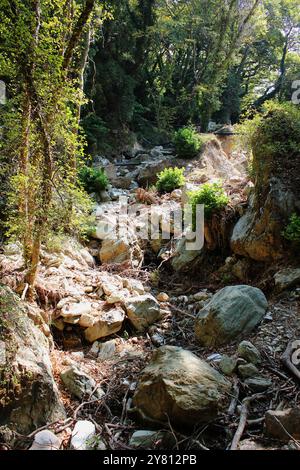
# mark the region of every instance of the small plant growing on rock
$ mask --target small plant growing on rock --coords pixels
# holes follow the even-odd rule
[[[79,172],[79,178],[85,190],[89,193],[98,193],[106,189],[108,185],[109,181],[107,175],[103,169],[96,169],[87,166],[83,166]]]
[[[195,218],[196,210],[196,206],[203,204],[204,206],[204,214],[206,219],[210,219],[213,212],[222,210],[228,203],[229,199],[224,190],[221,183],[207,183],[202,185],[201,189],[197,191],[191,192],[189,195],[189,200],[192,207],[193,215]]]
[[[176,189],[181,188],[185,183],[184,168],[180,168],[174,167],[176,168],[165,168],[162,172],[158,174],[158,180],[156,185],[157,189],[160,193],[169,193]]]
[[[283,236],[288,240],[293,242],[300,243],[300,216],[298,216],[295,212],[290,218],[289,224],[287,226],[283,233]]]
[[[177,154],[181,158],[192,158],[196,157],[199,153],[203,145],[203,141],[197,132],[192,128],[188,127],[180,129],[175,133],[174,138],[174,142]]]

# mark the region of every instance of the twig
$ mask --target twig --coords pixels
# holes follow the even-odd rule
[[[247,418],[249,411],[249,409],[251,402],[257,399],[262,398],[266,395],[263,394],[255,394],[254,396],[248,397],[245,398],[242,403],[241,411],[239,424],[230,447],[230,450],[237,450],[239,443],[245,429],[247,422]]]
[[[27,292],[29,288],[29,284],[27,283],[26,282],[21,298],[21,300],[24,301],[26,297]]]
[[[239,392],[238,381],[236,378],[234,383],[233,390],[233,394],[232,398],[228,411],[228,415],[231,416],[234,414],[237,406],[239,396]]]

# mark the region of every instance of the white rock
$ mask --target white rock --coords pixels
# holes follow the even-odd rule
[[[77,422],[74,428],[72,433],[71,444],[71,448],[75,450],[88,450],[89,440],[95,436],[96,430],[95,425],[91,422],[86,420],[82,420]]]
[[[34,441],[32,445],[29,449],[30,450],[59,450],[61,443],[61,441],[55,434],[48,430],[44,430],[37,433],[34,438]]]
[[[81,302],[76,304],[74,303],[65,305],[61,310],[61,316],[65,318],[74,317],[80,316],[84,314],[90,314],[92,310],[92,306],[91,303],[87,302]]]

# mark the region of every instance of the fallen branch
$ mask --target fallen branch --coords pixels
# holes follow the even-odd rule
[[[292,342],[289,342],[286,349],[281,358],[282,363],[283,363],[290,372],[300,381],[300,372],[294,364],[292,363],[291,358],[292,354],[296,349],[294,345],[295,341],[290,341]]]
[[[245,398],[242,403],[240,418],[239,424],[231,444],[230,449],[231,450],[237,450],[240,440],[244,432],[247,422],[248,415],[251,402],[257,399],[259,399],[265,397],[265,394],[255,394],[254,396],[248,397]]]

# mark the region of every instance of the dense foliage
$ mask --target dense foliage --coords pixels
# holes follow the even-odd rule
[[[79,172],[79,179],[82,183],[85,190],[89,193],[99,193],[107,188],[109,181],[104,169],[96,169],[87,166],[83,166]]]
[[[176,168],[165,168],[162,172],[158,174],[158,180],[156,185],[157,189],[160,193],[169,193],[176,189],[181,188],[185,183],[184,168],[180,168],[174,167]]]
[[[203,144],[200,135],[193,129],[189,127],[179,129],[179,130],[175,132],[174,138],[174,142],[177,155],[181,158],[192,158],[196,157],[199,153]]]
[[[107,2],[111,17],[104,23],[91,48],[86,85],[88,101],[83,114],[83,124],[88,137],[90,151],[94,153],[111,151],[131,142],[134,134],[144,143],[162,143],[168,141],[173,129],[192,124],[199,126],[205,131],[210,120],[226,123],[239,121],[240,114],[250,107],[260,108],[264,102],[275,97],[281,100],[290,100],[293,94],[292,83],[299,78],[299,7],[298,0],[261,1],[257,0],[209,0],[112,0]]]
[[[210,219],[213,213],[221,210],[225,208],[229,201],[229,199],[224,190],[221,183],[207,183],[202,185],[200,189],[189,194],[189,201],[192,206],[193,214],[196,214],[196,205],[204,205],[204,214],[206,219]]]
[[[298,244],[300,243],[300,216],[295,213],[291,216],[289,223],[283,233],[284,237],[288,240],[294,242]]]

